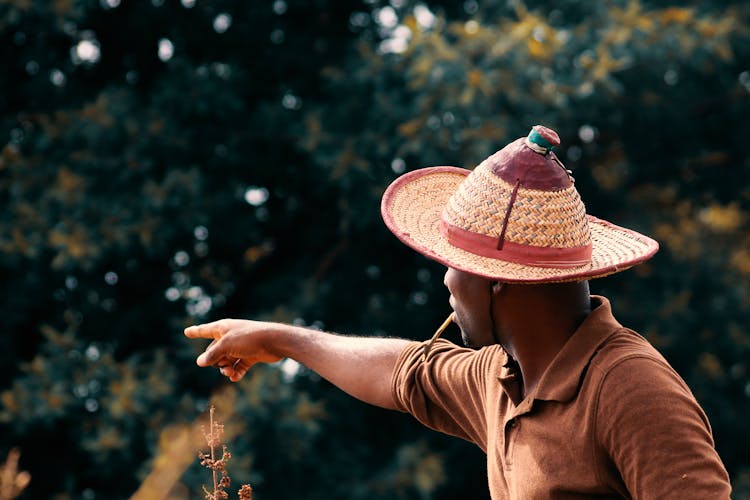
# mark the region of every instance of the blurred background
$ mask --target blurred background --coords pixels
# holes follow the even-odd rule
[[[22,499],[200,498],[211,477],[196,459],[208,406],[214,405],[233,458],[228,467],[235,485],[251,482],[257,499],[488,499],[484,456],[475,446],[422,429],[409,417],[369,407],[346,396],[292,361],[260,367],[234,386],[193,362],[204,345],[184,339],[183,327],[224,317],[247,317],[283,321],[346,333],[428,338],[449,312],[442,268],[401,245],[380,220],[379,201],[384,188],[401,173],[433,164],[472,167],[538,123],[557,129],[563,143],[557,148],[591,213],[656,237],[662,249],[652,261],[628,272],[592,282],[592,292],[608,295],[621,322],[645,334],[685,379],[711,419],[718,450],[731,474],[736,498],[750,498],[750,231],[750,122],[750,4],[738,1],[557,0],[553,1],[269,0],[6,0],[0,3],[0,204],[0,315],[3,325],[0,355],[0,463],[14,447],[21,452],[18,468],[32,474]]]

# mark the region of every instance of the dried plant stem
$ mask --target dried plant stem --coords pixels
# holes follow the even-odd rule
[[[215,463],[215,446],[218,436],[213,435],[215,431],[214,422],[214,413],[215,409],[214,406],[211,406],[209,415],[210,427],[211,438],[209,443],[210,447],[211,459],[212,463]],[[216,468],[212,468],[213,486],[213,496],[215,500],[217,497],[218,484],[217,477],[217,472]]]
[[[229,498],[226,489],[230,486],[231,480],[227,471],[226,466],[228,462],[231,458],[231,454],[226,446],[222,442],[224,427],[221,423],[214,421],[214,415],[215,409],[212,404],[209,411],[209,421],[210,429],[207,431],[203,428],[203,433],[210,450],[209,454],[199,453],[199,457],[201,465],[212,470],[213,487],[212,491],[203,486],[204,499],[208,500],[225,500]],[[252,500],[252,488],[248,485],[243,485],[238,494],[241,500]],[[219,444],[222,448],[222,454],[221,458],[217,458],[216,448]],[[217,475],[220,471],[222,476]]]

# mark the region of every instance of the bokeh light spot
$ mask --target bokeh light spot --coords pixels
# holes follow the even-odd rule
[[[244,198],[247,203],[253,206],[258,207],[264,204],[268,200],[269,196],[269,191],[263,187],[251,186],[245,191]]]
[[[161,61],[166,62],[172,58],[174,54],[174,45],[170,40],[166,38],[161,38],[158,43],[158,56]]]
[[[57,87],[61,87],[65,85],[67,79],[65,75],[61,70],[57,69],[50,70],[50,82]]]
[[[391,29],[395,28],[398,23],[398,17],[393,7],[387,6],[382,8],[375,11],[374,16],[376,22],[382,27],[387,29]]]
[[[76,277],[72,276],[68,276],[67,278],[66,276],[65,283],[66,287],[70,290],[74,290],[77,286],[78,285],[78,281]]]
[[[750,91],[750,71],[744,71],[739,74],[738,81],[739,79],[740,84],[744,86],[746,90]]]
[[[370,14],[365,12],[355,12],[350,15],[349,22],[351,28],[356,29],[360,29],[365,27],[369,25],[371,18]]]
[[[232,23],[232,16],[226,13],[221,13],[214,18],[213,25],[213,29],[218,33],[223,33],[228,30]]]
[[[301,108],[302,103],[301,99],[297,96],[290,93],[286,93],[282,98],[282,106],[286,109],[293,110],[297,110]]]
[[[585,143],[589,143],[593,142],[595,138],[596,132],[595,128],[589,125],[584,125],[579,128],[578,134],[581,141]]]
[[[190,257],[188,253],[182,250],[176,252],[173,259],[176,264],[181,267],[186,266],[190,261]]]
[[[666,84],[670,86],[673,86],[677,84],[679,80],[679,76],[678,72],[673,69],[670,69],[665,72],[663,77]]]
[[[406,164],[404,160],[400,158],[395,158],[391,163],[391,168],[395,174],[400,174],[404,172],[406,168]]]
[[[277,45],[282,44],[285,38],[284,31],[280,29],[276,29],[271,32],[270,37],[271,42]]]
[[[93,64],[99,61],[101,53],[99,43],[95,40],[89,39],[85,39],[78,42],[78,44],[72,49],[71,53],[72,59],[75,64],[79,64],[84,63]]]
[[[287,9],[287,3],[283,0],[276,0],[273,4],[273,10],[275,14],[280,15],[286,13]]]
[[[478,12],[479,6],[478,2],[475,0],[467,0],[463,5],[464,11],[468,14],[472,15]]]
[[[85,356],[89,361],[94,362],[99,360],[101,356],[101,353],[99,349],[96,345],[91,344],[87,348],[85,352]]]
[[[208,238],[209,234],[208,229],[204,226],[197,226],[196,228],[195,226],[193,233],[195,238],[200,241],[204,241]]]
[[[36,75],[39,71],[39,65],[35,60],[31,60],[26,63],[25,68],[26,72],[30,75]]]
[[[435,24],[437,18],[429,8],[422,4],[419,4],[414,7],[414,15],[416,20],[419,27],[425,30],[432,28]]]

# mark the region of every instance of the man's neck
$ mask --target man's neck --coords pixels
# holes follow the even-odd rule
[[[557,355],[591,311],[588,287],[586,283],[577,283],[564,285],[528,285],[508,287],[507,292],[496,299],[493,309],[499,337],[505,349],[517,362],[521,370],[523,398],[533,393],[542,376]]]

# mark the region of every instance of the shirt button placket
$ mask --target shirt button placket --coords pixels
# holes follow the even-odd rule
[[[514,417],[507,422],[505,435],[505,467],[508,471],[511,468],[513,459],[512,457],[514,445],[520,423],[518,418]]]

